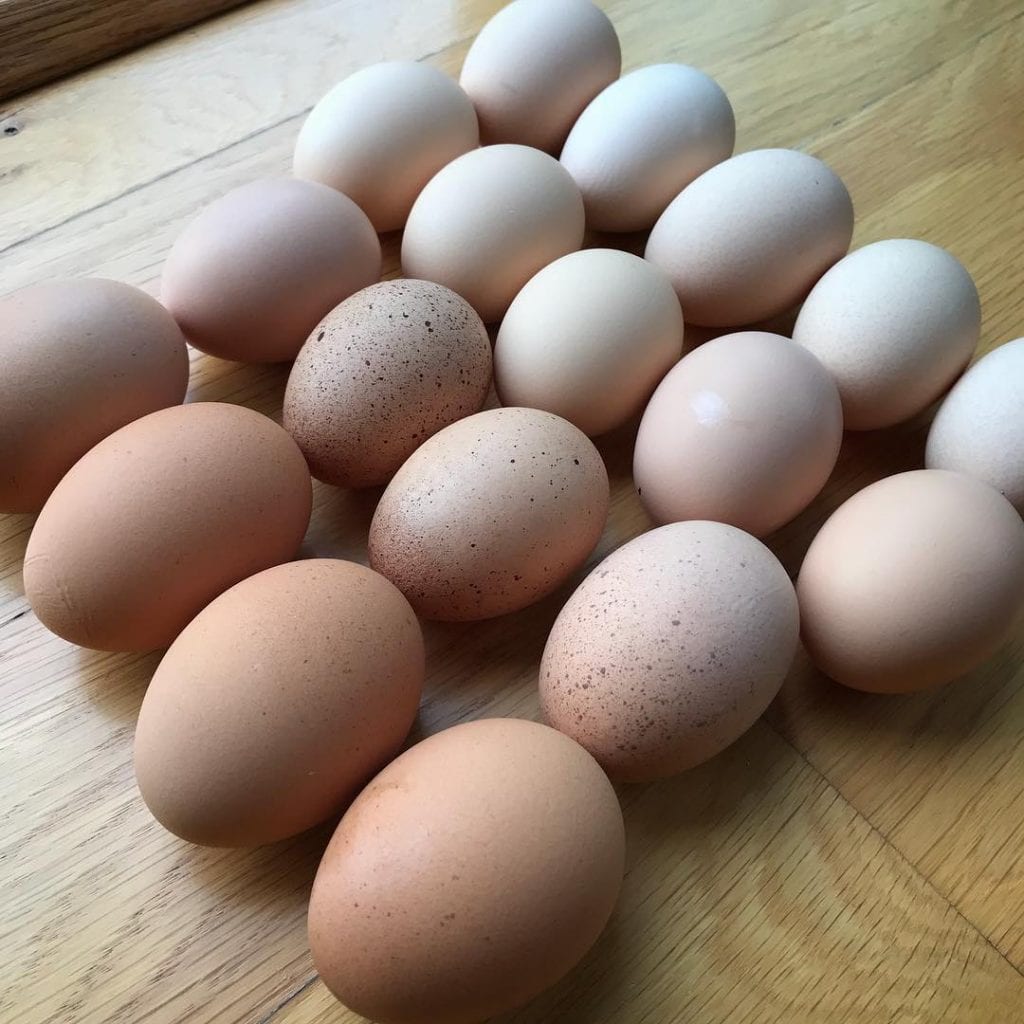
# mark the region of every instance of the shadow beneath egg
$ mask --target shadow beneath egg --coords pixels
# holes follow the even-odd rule
[[[383,486],[355,490],[336,487],[313,480],[313,511],[309,528],[296,558],[340,558],[364,564],[368,561],[367,546],[369,530],[374,512],[384,490]]]
[[[163,650],[143,654],[131,653],[112,653],[79,648],[77,652],[77,684],[92,705],[107,718],[134,725],[147,687],[163,655]]]
[[[198,352],[191,361],[188,392],[185,400],[186,404],[198,402],[222,402],[244,405],[280,422],[284,393],[291,367],[290,363],[254,364],[229,361]]]

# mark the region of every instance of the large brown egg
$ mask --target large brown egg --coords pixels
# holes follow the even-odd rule
[[[357,293],[330,312],[313,331],[293,365],[284,398],[284,426],[299,444],[315,477],[343,487],[365,487],[385,483],[416,448],[444,426],[481,409],[491,382],[491,348],[485,327],[471,305],[448,288],[426,281],[399,279],[380,283]]]
[[[0,512],[37,512],[63,475],[92,446],[117,429],[147,413],[183,402],[188,381],[188,356],[184,338],[170,314],[151,296],[126,284],[99,278],[49,282],[28,287],[0,299]]]
[[[837,681],[858,690],[883,693],[907,693],[948,682],[980,665],[1007,639],[1024,606],[1024,522],[1007,500],[989,485],[957,473],[940,470],[917,470],[882,479],[854,495],[830,516],[811,544],[800,571],[797,585],[804,643],[816,666]]]
[[[483,412],[446,427],[414,452],[392,479],[373,515],[369,538],[370,563],[401,589],[419,613],[429,618],[448,620],[482,619],[517,610],[552,592],[585,562],[600,537],[608,513],[609,487],[606,469],[593,443],[578,429],[559,416],[533,409],[505,408]]]
[[[245,577],[293,557],[308,525],[312,499],[311,479],[301,452],[286,432],[268,418],[242,406],[200,402],[155,412],[118,430],[90,450],[61,481],[39,515],[29,541],[24,562],[24,589],[34,611],[47,628],[73,643],[102,650],[143,651],[166,646],[211,599]]]
[[[731,744],[755,722],[777,693],[793,660],[798,640],[798,610],[793,586],[781,564],[763,543],[736,528],[713,521],[670,524],[642,535],[612,553],[591,572],[562,609],[548,637],[540,670],[540,697],[546,720],[587,748],[614,779],[641,781],[669,776],[699,764]]]
[[[174,243],[163,270],[160,296],[193,346],[221,358],[252,362],[273,362],[293,359],[314,326],[329,310],[356,291],[379,280],[381,259],[379,240],[364,212],[348,197],[319,182],[270,177],[236,188],[209,205],[188,225]]]
[[[135,772],[142,796],[157,820],[180,837],[206,846],[241,846],[273,842],[302,831],[339,812],[371,775],[397,753],[416,716],[425,671],[421,629],[409,604],[394,586],[370,569],[342,560],[312,559],[273,567],[240,582],[214,600],[184,629],[165,654],[147,690],[139,716],[135,740]]]
[[[424,740],[397,758],[368,785],[345,814],[320,864],[309,904],[309,937],[314,963],[323,981],[341,1002],[359,1014],[386,1024],[474,1024],[521,1005],[557,981],[579,961],[601,933],[615,905],[624,871],[624,832],[621,812],[613,789],[594,759],[573,741],[546,726],[521,720],[491,719],[461,724]]]

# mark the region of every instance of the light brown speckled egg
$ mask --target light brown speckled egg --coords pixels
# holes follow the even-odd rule
[[[593,758],[571,740],[546,726],[522,720],[491,719],[460,724],[425,740],[403,753],[370,783],[345,814],[324,855],[314,883],[309,910],[309,938],[314,964],[326,986],[349,1008],[373,1020],[397,1024],[475,1024],[528,1001],[562,977],[581,959],[603,930],[616,902],[624,871],[624,828],[616,793]]]
[[[346,487],[365,487],[385,483],[416,448],[446,425],[480,410],[486,398],[491,378],[491,347],[484,325],[470,304],[449,289],[427,281],[399,279],[379,283],[357,293],[334,309],[315,328],[292,366],[284,399],[284,426],[301,447],[314,476],[328,483]]]
[[[416,716],[424,674],[424,648],[419,624],[408,602],[392,584],[368,568],[336,559],[312,559],[276,566],[240,582],[213,601],[180,634],[164,656],[146,692],[135,735],[135,770],[140,791],[151,812],[166,828],[188,841],[215,846],[241,846],[274,842],[304,830],[340,811],[370,776],[398,752]]]
[[[609,499],[608,477],[600,455],[585,434],[560,417],[533,409],[507,408],[484,411],[446,427],[413,453],[393,478],[376,508],[369,535],[370,564],[394,582],[422,616],[446,620],[482,619],[517,610],[550,593],[582,565],[597,543],[606,521]]]
[[[1024,523],[1009,502],[991,486],[959,473],[936,470],[919,470],[888,477],[861,490],[837,509],[818,532],[806,554],[797,582],[804,645],[815,664],[833,679],[857,690],[882,693],[904,693],[946,683],[982,664],[1008,638],[1024,607]]]
[[[24,288],[0,300],[0,512],[37,512],[62,476],[97,442],[125,424],[158,409],[182,403],[189,378],[187,347],[180,330],[170,314],[151,296],[126,284],[101,278],[48,282]]]
[[[26,596],[44,626],[80,646],[113,651],[144,651],[166,646],[209,601],[244,577],[294,557],[309,522],[312,499],[311,478],[298,446],[280,426],[253,410],[225,403],[196,403],[157,411],[119,429],[87,452],[58,484],[36,520],[26,551],[23,574]]]
[[[587,748],[613,778],[635,782],[667,777],[706,761],[737,739],[761,715],[780,688],[796,651],[799,624],[795,590],[780,562],[760,541],[733,527],[714,522],[695,521],[662,527],[640,536],[612,553],[591,572],[565,605],[551,630],[540,665],[540,697],[546,720]]]

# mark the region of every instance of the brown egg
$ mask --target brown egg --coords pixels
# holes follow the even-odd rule
[[[411,210],[402,242],[401,263],[406,276],[434,281],[453,289],[471,303],[486,323],[499,320],[519,290],[538,270],[560,257],[581,247],[584,231],[584,207],[577,187],[563,167],[550,156],[523,145],[488,146],[466,154],[442,169],[425,187]]]
[[[219,403],[199,403],[157,411],[118,430],[90,450],[59,483],[39,515],[28,543],[24,564],[24,589],[35,613],[49,630],[80,646],[113,651],[144,651],[166,646],[211,599],[246,576],[293,557],[308,525],[312,498],[311,480],[300,451],[284,429],[249,408]]]
[[[467,53],[459,82],[475,105],[483,143],[517,143],[554,153],[559,150],[574,122],[591,99],[619,76],[621,65],[620,43],[608,17],[588,0],[516,0],[502,8],[483,26]]]
[[[294,170],[297,177],[323,182],[350,197],[363,209],[378,232],[402,228],[414,200],[428,180],[448,162],[478,145],[477,119],[471,100],[447,74],[429,65],[414,61],[390,61],[367,66],[344,79],[313,107],[299,134],[294,155]]]
[[[473,1024],[525,1003],[561,978],[581,959],[603,930],[616,902],[624,871],[624,829],[618,801],[604,773],[586,752],[562,734],[536,723],[509,718],[463,723],[420,742],[385,768],[354,801],[330,842],[315,879],[309,907],[309,937],[315,968],[334,995],[354,1012],[387,1024]]]
[[[392,584],[368,568],[340,560],[314,559],[276,566],[240,582],[214,600],[179,635],[164,656],[146,692],[135,735],[135,771],[141,794],[152,813],[168,830],[191,842],[215,846],[240,846],[276,842],[338,813],[376,771],[398,752],[416,716],[424,675],[424,648],[419,624],[408,602]]]
[[[712,339],[688,354],[665,377],[650,400],[638,431],[634,455],[634,479],[646,510],[658,523],[701,518],[729,523],[758,536],[765,536],[800,513],[823,488],[836,462],[842,439],[842,407],[834,382],[818,361],[787,338],[764,332],[743,332]]]
[[[399,279],[379,283],[355,294],[330,312],[313,331],[292,367],[284,400],[284,426],[299,444],[315,477],[343,487],[365,487],[385,483],[416,448],[444,426],[481,409],[491,382],[491,348],[485,327],[471,305],[448,288],[426,281]]]
[[[164,265],[160,296],[194,347],[221,358],[253,362],[273,362],[293,359],[312,328],[329,310],[356,291],[379,280],[381,261],[379,240],[366,216],[350,198],[321,183],[285,178],[258,179],[229,192],[205,208],[179,235]]]
[[[102,279],[82,279],[50,282],[27,287],[0,299],[0,512],[37,512],[63,475],[92,446],[118,428],[150,412],[183,402],[189,373],[186,343],[172,317],[155,299],[128,284]]]
[[[826,164],[806,154],[786,149],[767,149],[742,153],[714,166],[695,179],[666,208],[651,232],[644,255],[672,277],[687,323],[708,326],[741,326],[781,314],[800,301],[823,273],[847,252],[853,232],[853,206],[844,184]]]
[[[574,426],[555,415],[531,409],[510,408],[485,411],[446,427],[413,453],[391,481],[374,512],[369,538],[370,565],[396,583],[420,614],[433,619],[474,621],[521,609],[553,591],[584,563],[599,539],[607,517],[609,490],[606,468],[591,441]]]
[[[990,486],[958,473],[936,470],[917,470],[882,479],[851,497],[826,521],[807,552],[797,583],[804,643],[815,664],[835,680],[855,689],[880,693],[904,693],[946,683],[982,664],[1007,639],[1024,606],[1024,524],[1008,501]]]
[[[797,650],[799,624],[796,595],[784,569],[769,549],[750,535],[725,524],[701,521],[667,525],[642,535],[612,553],[591,572],[562,609],[549,635],[540,667],[540,697],[546,720],[587,748],[614,779],[641,781],[668,777],[708,760],[748,730],[777,694]]]

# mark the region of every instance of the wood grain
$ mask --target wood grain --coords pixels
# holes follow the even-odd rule
[[[900,1022],[1010,1022],[1024,999],[1024,797],[1023,634],[969,679],[930,695],[884,699],[845,692],[823,680],[801,658],[765,720],[716,761],[670,783],[622,789],[629,841],[629,875],[612,928],[578,970],[508,1024]],[[158,829],[137,798],[131,772],[131,733],[141,695],[158,658],[85,653],[45,633],[26,606],[19,574],[31,516],[0,516],[0,879],[6,902],[0,921],[0,1020],[78,1024],[202,1021],[336,1024],[357,1020],[335,1004],[312,972],[303,931],[308,886],[330,827],[264,850],[232,852],[192,849]],[[922,236],[951,248],[976,275],[985,308],[984,348],[1024,332],[1024,267],[1017,256],[1024,231],[1023,10],[1013,2],[943,4],[929,0],[711,5],[695,0],[607,0],[630,67],[672,58],[701,64],[720,78],[736,105],[740,148],[796,144],[828,160],[848,181],[858,210],[857,243],[899,235]],[[0,291],[59,274],[106,274],[153,289],[167,246],[200,205],[255,175],[286,173],[300,117],[328,85],[359,64],[384,57],[423,58],[456,73],[469,38],[501,0],[402,4],[395,0],[268,0],[22,98],[8,113],[23,126],[0,145]],[[570,586],[515,616],[475,625],[427,625],[429,681],[416,736],[480,715],[536,716],[535,675],[542,642]],[[874,478],[920,464],[928,416],[891,431],[849,438],[825,494],[770,542],[793,573],[819,523],[843,498]],[[365,559],[365,535],[378,492],[349,493],[318,485],[305,553]],[[189,398],[242,402],[277,418],[287,371],[243,366],[194,354]],[[629,481],[633,425],[599,442],[613,482],[612,514],[594,560],[648,526]],[[396,240],[385,240],[387,273],[397,273]]]

